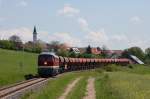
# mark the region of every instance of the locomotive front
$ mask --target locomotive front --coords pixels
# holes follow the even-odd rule
[[[59,57],[54,54],[55,53],[46,52],[42,52],[38,57],[38,73],[40,76],[44,76],[45,77],[57,75],[59,72]]]

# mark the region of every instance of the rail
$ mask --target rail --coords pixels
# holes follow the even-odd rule
[[[29,87],[33,85],[35,85],[42,82],[46,81],[50,78],[37,78],[30,80],[19,83],[8,87],[2,88],[0,90],[0,99],[3,98],[7,97],[7,96],[16,92],[25,88]]]

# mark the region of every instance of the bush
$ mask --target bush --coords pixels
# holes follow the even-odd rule
[[[102,69],[96,69],[95,71],[101,74],[102,73],[105,71]]]
[[[114,64],[110,65],[108,65],[103,67],[103,69],[109,72],[118,71],[120,70],[119,66],[118,66]]]
[[[131,64],[127,66],[131,69],[133,69],[133,65],[132,66]]]

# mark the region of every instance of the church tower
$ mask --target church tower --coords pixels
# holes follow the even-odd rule
[[[36,27],[34,25],[33,36],[33,43],[36,43],[37,41],[37,34]]]

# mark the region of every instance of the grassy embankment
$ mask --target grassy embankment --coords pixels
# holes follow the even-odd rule
[[[0,86],[6,85],[24,80],[24,76],[28,74],[34,74],[38,71],[37,70],[36,64],[37,54],[29,53],[24,52],[24,53],[19,51],[15,51],[0,49]]]
[[[150,67],[144,66],[136,66],[124,67],[110,66],[104,69],[99,69],[87,71],[78,72],[66,73],[63,75],[53,80],[49,81],[49,83],[45,88],[38,92],[34,93],[30,93],[23,98],[28,99],[57,99],[64,91],[67,85],[76,78],[78,77],[82,77],[82,78],[76,85],[72,90],[67,97],[67,99],[82,99],[85,95],[86,91],[87,79],[90,77],[96,77],[95,82],[96,98],[99,99],[149,99],[150,95]]]

